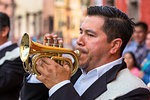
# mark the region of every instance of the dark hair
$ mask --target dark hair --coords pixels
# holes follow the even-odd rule
[[[124,55],[128,53],[132,56],[134,62],[134,66],[137,67],[137,62],[135,56],[132,52],[126,52]]]
[[[104,17],[104,24],[102,28],[102,30],[106,33],[107,37],[107,42],[111,42],[113,40],[117,38],[121,38],[123,42],[121,48],[120,55],[122,55],[122,53],[126,45],[130,39],[131,35],[132,37],[134,26],[134,21],[133,23],[132,19],[128,18],[128,16],[124,13],[118,9],[114,7],[108,6],[92,6],[87,9],[87,15],[92,16],[100,16]]]
[[[136,28],[138,26],[143,28],[146,33],[148,30],[148,25],[146,23],[142,22],[137,22],[135,25]]]
[[[0,31],[2,31],[4,27],[8,26],[10,29],[10,21],[8,15],[4,13],[0,12]],[[8,31],[7,38],[9,37],[9,33]]]

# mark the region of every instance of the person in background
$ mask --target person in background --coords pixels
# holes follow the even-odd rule
[[[36,84],[37,80],[30,80],[30,78],[26,79],[26,81],[22,89],[22,100],[81,100],[149,100],[150,92],[147,88],[143,81],[138,78],[134,75],[127,69],[126,64],[121,56],[123,51],[131,36],[132,36],[134,23],[126,14],[122,12],[118,9],[114,7],[104,6],[92,6],[87,9],[87,16],[82,24],[80,28],[80,35],[77,40],[77,44],[76,48],[80,51],[79,64],[79,68],[77,72],[71,77],[69,65],[65,64],[62,66],[57,63],[53,60],[46,57],[40,58],[36,63],[36,68],[40,75],[34,76],[39,80],[43,83],[37,83]],[[52,39],[53,35],[51,34],[45,36],[46,39],[51,37]],[[47,87],[44,88],[43,84]]]
[[[147,24],[143,22],[140,22],[136,23],[134,27],[135,29],[132,37],[133,39],[131,41],[126,47],[123,53],[123,56],[126,52],[130,52],[134,53],[137,63],[137,66],[136,67],[140,69],[140,66],[142,62],[147,55],[148,54],[148,50],[145,43],[146,33],[147,35],[148,28]]]
[[[139,74],[139,76],[147,85],[150,81],[150,33],[149,31],[146,37],[146,43],[147,47],[149,50],[149,52],[147,56],[144,60],[141,65],[141,70]]]
[[[0,12],[0,100],[18,100],[19,98],[20,88],[21,90],[22,84],[24,73],[24,71],[21,60],[20,60],[19,46],[18,48],[17,44],[14,44],[10,41],[8,41],[9,34],[10,28],[10,21],[8,15],[4,13]]]
[[[139,73],[139,69],[136,67],[137,65],[135,57],[133,53],[131,52],[127,52],[124,54],[124,58],[127,65],[127,67],[130,71],[131,73],[138,77]]]

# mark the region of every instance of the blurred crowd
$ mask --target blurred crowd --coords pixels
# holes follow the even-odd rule
[[[145,84],[147,84],[150,88],[149,84],[150,86],[150,32],[148,32],[148,25],[146,23],[142,22],[137,22],[134,27],[134,32],[132,37],[130,41],[126,47],[124,51],[123,56],[127,65],[128,68],[131,72],[132,73],[143,80]]]

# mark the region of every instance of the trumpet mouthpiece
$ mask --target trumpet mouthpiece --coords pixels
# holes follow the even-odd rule
[[[79,58],[80,56],[80,51],[78,50],[73,51],[76,53]]]

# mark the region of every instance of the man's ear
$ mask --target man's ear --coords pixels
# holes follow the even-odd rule
[[[9,27],[7,26],[3,28],[2,31],[2,37],[7,37],[7,35],[9,32]]]
[[[115,39],[111,42],[111,48],[110,53],[113,54],[118,53],[118,50],[119,52],[122,45],[122,39],[121,38],[117,38]]]

